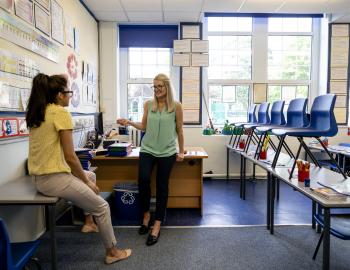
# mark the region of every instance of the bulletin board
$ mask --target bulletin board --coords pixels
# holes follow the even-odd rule
[[[0,138],[27,136],[24,117],[32,85],[32,79],[40,72],[50,75],[57,74],[68,74],[70,89],[74,92],[68,110],[73,113],[73,120],[79,115],[90,115],[97,112],[99,107],[98,71],[98,27],[97,22],[84,8],[79,1],[63,0],[9,0],[0,5],[0,113],[1,123]],[[75,32],[80,33],[79,40],[75,40]]]
[[[202,23],[184,23],[180,23],[180,40],[174,41],[174,46],[173,65],[180,66],[180,99],[182,103],[184,114],[184,125],[201,125],[202,121],[202,68],[209,65],[209,58],[208,54],[209,48],[208,41],[202,39]]]
[[[337,97],[334,111],[337,123],[341,125],[346,125],[348,121],[349,91],[349,42],[350,24],[344,23],[332,23],[329,27],[329,39],[330,48],[328,68],[328,92],[336,95]]]

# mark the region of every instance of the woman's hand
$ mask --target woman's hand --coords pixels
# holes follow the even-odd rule
[[[117,119],[117,124],[119,124],[125,126],[129,125],[129,120],[127,119],[120,118],[122,119]]]
[[[176,161],[178,162],[182,162],[184,158],[184,153],[178,153],[176,156]]]
[[[86,183],[87,186],[91,189],[97,194],[99,194],[99,189],[97,185],[91,181],[88,180]]]

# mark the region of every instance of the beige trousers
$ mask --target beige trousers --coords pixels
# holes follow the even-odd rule
[[[116,245],[116,240],[111,221],[111,217],[109,205],[103,198],[96,194],[83,182],[80,179],[69,173],[55,173],[39,176],[35,176],[34,182],[38,191],[48,196],[56,196],[72,202],[77,206],[85,211],[85,213],[90,213],[94,216],[102,238],[105,248],[110,248]],[[95,174],[90,172],[86,172],[89,180],[96,182]]]

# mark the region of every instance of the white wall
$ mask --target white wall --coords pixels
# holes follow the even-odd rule
[[[87,61],[96,67],[98,72],[98,27],[97,23],[80,3],[79,0],[58,0],[64,11],[64,16],[69,16],[72,26],[77,28],[79,32],[79,53],[75,53],[74,50],[67,46],[63,46],[59,45],[59,62],[55,63],[44,58],[12,43],[0,38],[0,47],[21,56],[29,57],[38,63],[41,71],[47,74],[54,74],[67,73],[66,63],[68,54],[74,53],[78,61],[78,74],[81,74],[82,60]],[[9,232],[11,241],[15,242],[20,241],[27,241],[35,239],[44,230],[44,217],[42,208],[35,206],[24,206],[26,207],[17,206],[7,207],[0,207],[0,217],[4,219],[7,225]],[[1,174],[0,181],[0,185],[13,180],[21,176],[25,175],[25,162],[28,156],[28,138],[17,140],[4,140],[0,141],[0,170]],[[79,140],[80,134],[76,134],[75,141]],[[1,78],[1,80],[11,80],[7,78]],[[27,26],[36,29],[28,24]]]

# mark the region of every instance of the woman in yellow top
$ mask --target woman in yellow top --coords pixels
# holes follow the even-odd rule
[[[34,176],[34,182],[38,191],[48,196],[57,196],[73,202],[76,205],[94,216],[99,230],[101,234],[103,243],[106,249],[105,263],[110,264],[126,258],[132,254],[130,249],[120,249],[116,248],[116,240],[111,222],[110,211],[108,203],[98,195],[99,190],[93,181],[90,181],[84,172],[78,159],[74,151],[72,135],[72,131],[73,127],[71,115],[64,107],[67,107],[72,93],[67,87],[67,77],[64,75],[56,75],[50,76],[43,74],[38,74],[33,80],[31,95],[30,95],[26,117],[27,125],[29,128],[29,154],[28,163],[29,173]]]
[[[146,102],[145,101],[142,122],[138,123],[132,122],[126,119],[118,119],[116,122],[122,125],[130,125],[138,129],[146,131],[141,143],[139,162],[139,169],[138,182],[140,198],[140,206],[143,216],[143,222],[139,230],[139,234],[146,234],[150,226],[150,202],[151,196],[150,179],[153,167],[157,163],[156,190],[156,209],[154,226],[148,236],[146,243],[148,245],[154,245],[158,240],[160,233],[160,228],[165,216],[168,197],[168,184],[171,171],[175,161],[182,161],[184,157],[183,113],[181,103],[175,101],[173,97],[173,88],[167,75],[163,74],[158,74],[153,81],[154,99]],[[178,141],[179,149],[177,154],[176,141]]]

